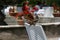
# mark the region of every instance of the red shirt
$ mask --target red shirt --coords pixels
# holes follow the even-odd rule
[[[23,9],[24,14],[29,14],[30,13],[29,10],[30,9],[29,6],[24,6]]]

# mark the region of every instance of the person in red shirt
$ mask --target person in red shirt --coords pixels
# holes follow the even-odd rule
[[[29,5],[28,7],[29,1],[27,1],[23,3],[23,7],[22,8],[24,17],[25,17],[28,21],[29,19],[31,24],[34,19],[33,14],[30,10],[30,9]]]
[[[27,17],[27,16],[31,18],[32,19],[33,19],[33,15],[31,13],[29,5],[28,7],[29,1],[27,1],[23,3],[23,7],[22,8],[24,16]]]
[[[29,2],[30,1],[27,1],[23,3],[23,5],[22,9],[24,13],[25,14],[29,14],[30,7],[28,6]]]

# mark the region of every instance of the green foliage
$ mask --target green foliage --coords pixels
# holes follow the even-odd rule
[[[1,4],[5,5],[14,4],[18,4],[18,6],[22,6],[23,2],[27,0],[1,0],[0,1],[0,5],[3,5]],[[60,0],[28,0],[30,3],[30,4],[34,6],[34,4],[35,6],[37,2],[36,1],[44,2],[44,1],[48,4],[46,5],[52,5],[53,1],[54,2],[58,5],[56,6],[60,6]]]

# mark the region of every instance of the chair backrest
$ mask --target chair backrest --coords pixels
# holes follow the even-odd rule
[[[23,25],[25,25],[27,32],[29,39],[30,40],[47,40],[45,33],[41,25],[38,25],[38,24],[34,26],[35,25],[30,25],[26,23]]]

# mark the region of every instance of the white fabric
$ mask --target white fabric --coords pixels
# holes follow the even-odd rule
[[[5,10],[4,8],[4,13],[5,15],[9,15],[9,9],[12,8],[13,10],[13,7],[12,6],[8,6]]]
[[[33,13],[37,14],[40,18],[40,16],[45,17],[54,17],[53,14],[54,12],[53,7],[43,7],[43,9],[40,9],[36,12]]]
[[[43,9],[39,9],[37,12],[37,14],[44,14],[45,10]]]
[[[44,18],[45,17],[54,17],[53,14],[53,8],[51,7],[47,7],[45,10]]]

